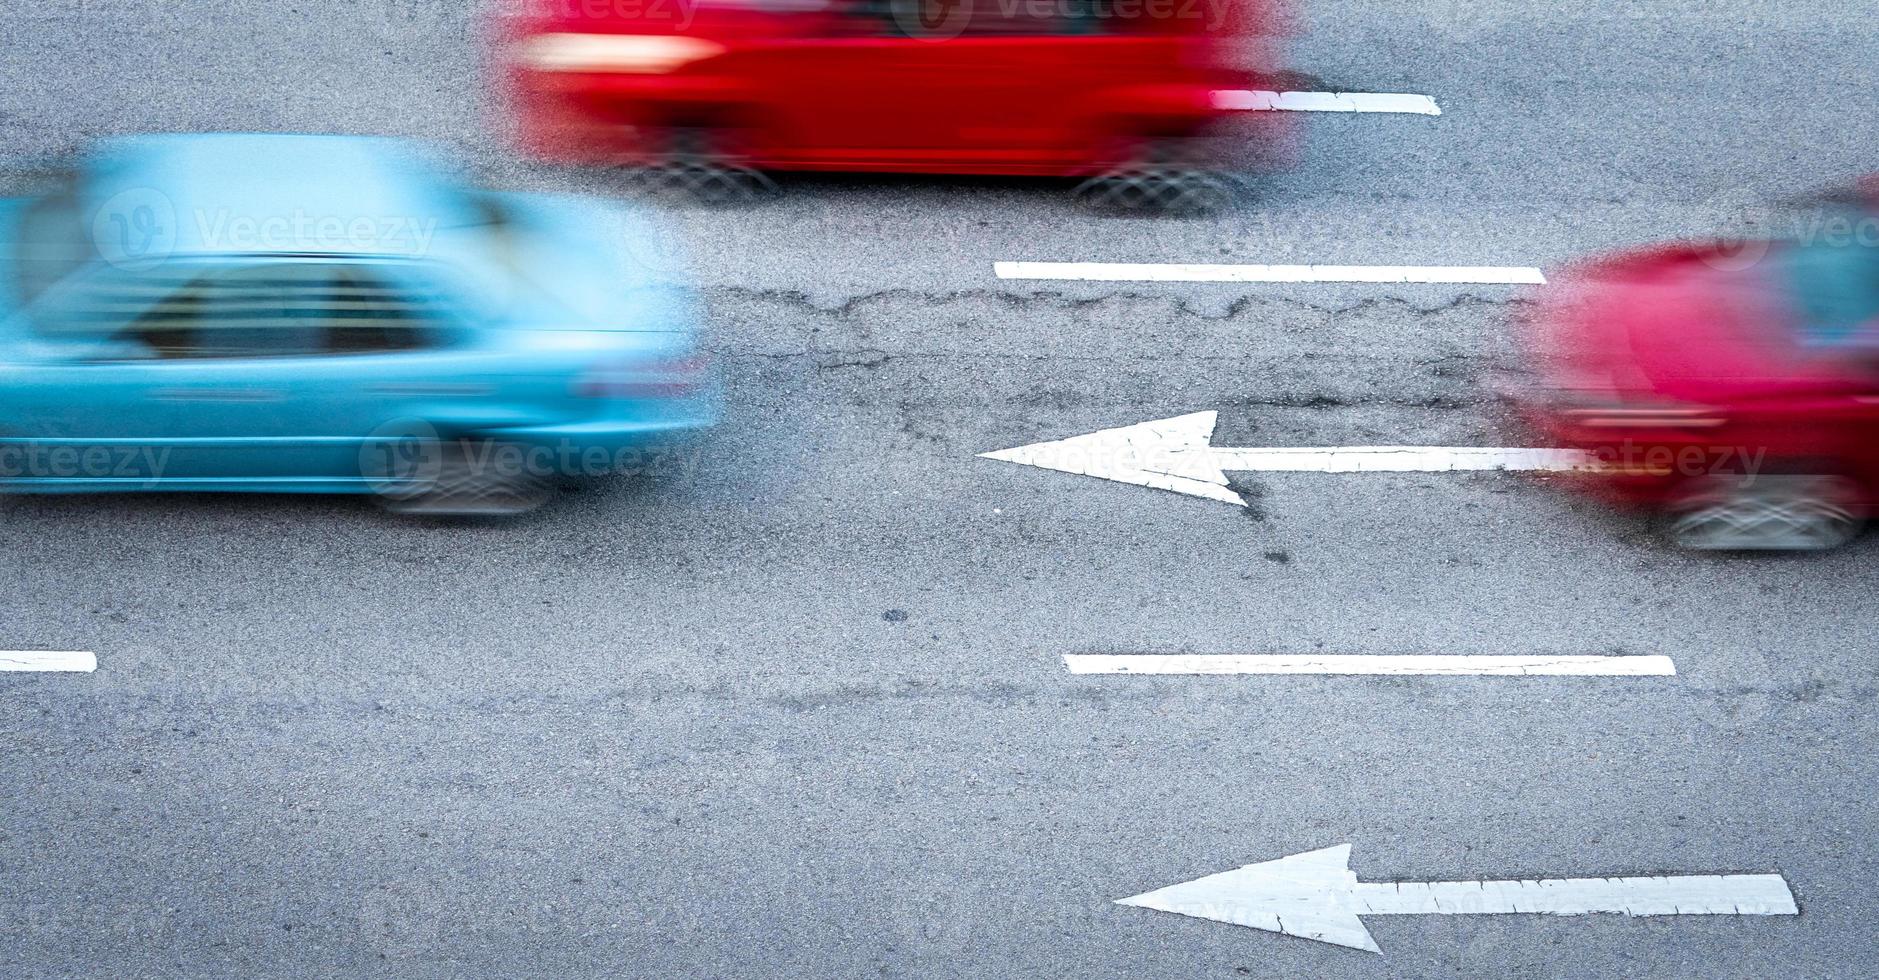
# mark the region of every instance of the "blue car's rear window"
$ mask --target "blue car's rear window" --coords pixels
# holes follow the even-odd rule
[[[266,357],[407,350],[430,346],[451,324],[449,305],[441,294],[407,279],[392,283],[364,264],[332,261],[252,260],[248,263],[141,271],[105,270],[63,289],[58,303],[39,311],[35,327],[47,338],[108,339],[138,347],[142,356],[164,358]]]

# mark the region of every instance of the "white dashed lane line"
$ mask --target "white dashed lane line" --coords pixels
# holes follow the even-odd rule
[[[0,672],[93,672],[96,668],[96,657],[90,652],[42,651],[0,651]]]
[[[1067,262],[998,261],[993,264],[996,277],[1007,280],[1098,281],[1111,282],[1305,283],[1539,285],[1548,282],[1540,269],[1533,267],[1465,266],[1377,266]]]
[[[1064,655],[1063,662],[1071,674],[1208,675],[1281,674],[1435,676],[1674,676],[1677,672],[1670,657],[1651,655],[1630,656],[1362,655]]]
[[[1265,90],[1217,90],[1212,93],[1212,104],[1217,109],[1232,111],[1291,111],[1411,114],[1438,116],[1443,112],[1433,99],[1425,95],[1390,93],[1349,93],[1294,91],[1281,92]]]

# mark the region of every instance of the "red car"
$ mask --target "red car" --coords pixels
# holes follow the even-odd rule
[[[1275,33],[1273,0],[512,0],[522,8],[502,18],[496,32],[517,135],[525,151],[544,160],[586,164],[657,166],[700,161],[753,170],[820,170],[1086,176],[1124,168],[1245,162],[1202,155],[1210,140],[1231,117],[1246,121],[1235,142],[1283,159],[1280,113],[1239,111],[1235,90],[1261,87],[1262,35]]]
[[[1669,513],[1674,538],[1684,546],[1707,549],[1828,548],[1850,540],[1879,504],[1879,210],[1869,201],[1813,222],[1795,240],[1724,247],[1679,246],[1617,255],[1573,269],[1542,295],[1527,323],[1541,384],[1518,396],[1523,415],[1556,445],[1590,451],[1597,462],[1581,482],[1607,499]]]

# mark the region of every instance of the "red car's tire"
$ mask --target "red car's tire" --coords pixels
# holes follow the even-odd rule
[[[1864,526],[1867,495],[1864,487],[1850,477],[1829,473],[1807,474],[1768,474],[1744,477],[1719,477],[1693,482],[1671,508],[1671,536],[1679,546],[1696,550],[1828,550],[1853,540]]]
[[[705,125],[668,126],[663,140],[664,150],[657,165],[625,167],[629,180],[641,191],[660,197],[674,197],[697,203],[716,205],[746,204],[776,194],[778,187],[766,174],[744,163],[744,157],[731,148],[735,142],[724,127]]]

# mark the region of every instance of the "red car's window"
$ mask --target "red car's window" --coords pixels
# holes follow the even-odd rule
[[[938,42],[960,37],[1039,36],[1071,36],[1130,30],[1131,22],[1114,16],[1111,0],[860,0],[847,9],[849,16],[875,24],[885,33]]]
[[[952,0],[965,9],[968,15],[961,32],[962,36],[1049,35],[1085,32],[1096,25],[1093,19],[1077,15],[1085,9],[1085,5],[1064,0]]]

